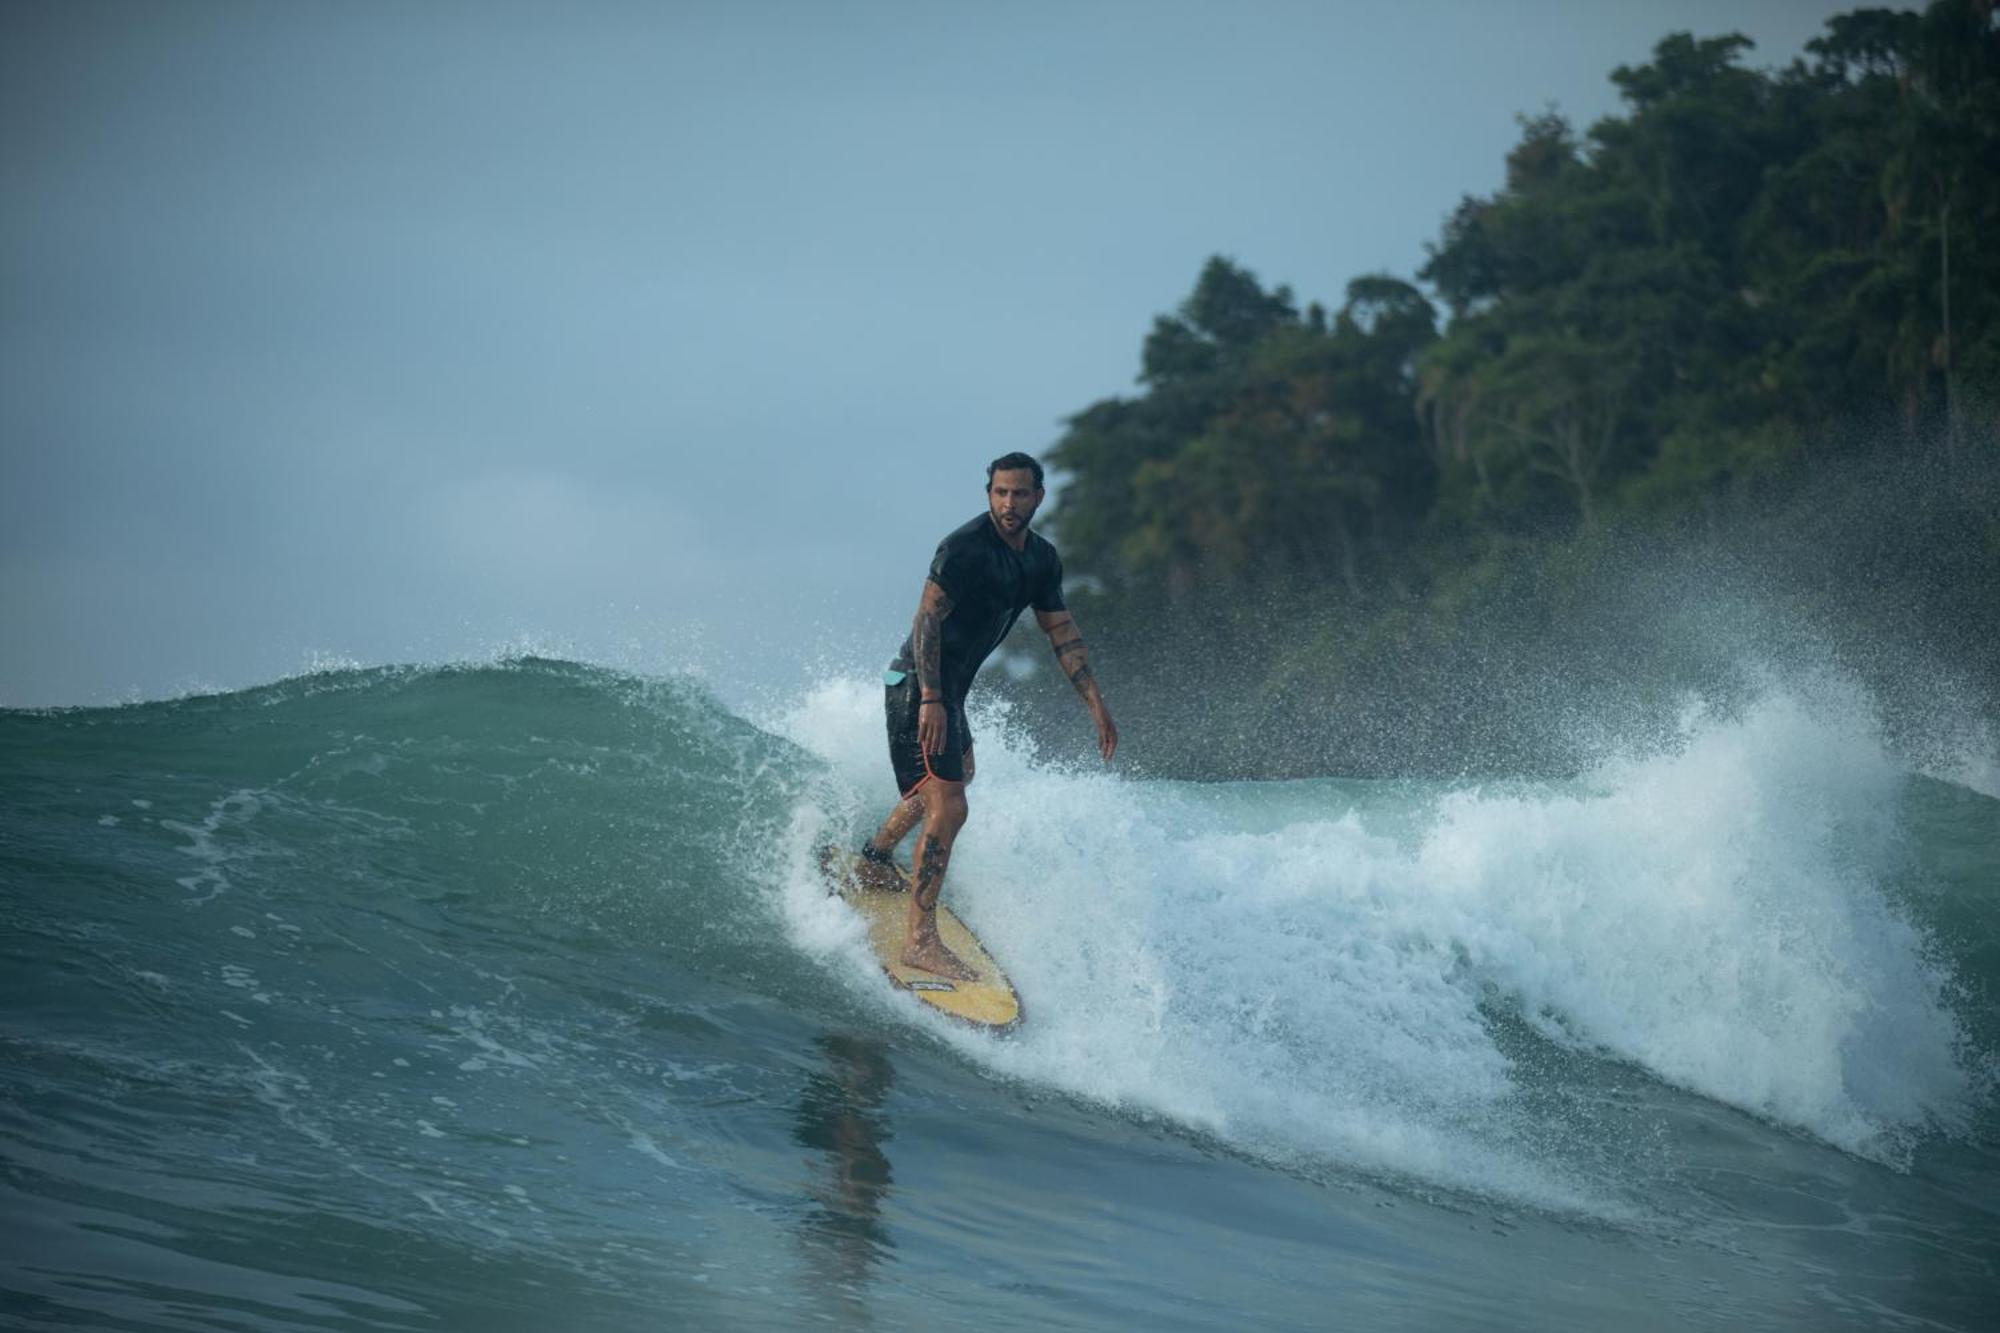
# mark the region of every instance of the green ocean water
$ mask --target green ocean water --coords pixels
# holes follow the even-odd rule
[[[1569,782],[1174,784],[1062,769],[1008,743],[1004,717],[982,718],[980,776],[948,893],[1017,979],[1031,1022],[1005,1040],[952,1027],[884,988],[854,922],[809,871],[822,839],[856,837],[891,799],[875,684],[838,679],[745,718],[695,686],[534,659],[480,666],[329,672],[244,692],[114,708],[0,714],[0,1322],[10,1327],[135,1329],[1200,1328],[1990,1328],[2000,1303],[2000,924],[2000,805],[1976,768],[1914,772],[1850,690],[1783,691]]]

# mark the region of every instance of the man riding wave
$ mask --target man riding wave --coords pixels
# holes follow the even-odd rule
[[[969,813],[965,790],[974,777],[973,741],[963,707],[975,674],[1029,606],[1063,669],[1097,726],[1100,754],[1109,762],[1117,746],[1118,732],[1092,674],[1081,634],[1063,601],[1061,561],[1053,545],[1028,526],[1044,497],[1042,467],[1034,458],[1018,451],[996,460],[987,468],[987,510],[946,536],[937,546],[910,633],[885,675],[885,701],[890,755],[902,799],[860,851],[865,882],[891,883],[892,851],[921,819],[924,828],[914,856],[913,884],[902,963],[958,980],[975,975],[945,947],[937,932],[936,909],[953,844]]]

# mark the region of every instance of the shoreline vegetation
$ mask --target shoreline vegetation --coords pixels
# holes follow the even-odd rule
[[[1625,111],[1579,130],[1553,111],[1523,118],[1502,189],[1453,209],[1413,281],[1383,273],[1355,277],[1338,307],[1306,303],[1226,257],[1209,259],[1186,300],[1146,334],[1137,392],[1085,406],[1045,457],[1059,480],[1049,519],[1137,772],[1186,778],[1574,773],[1607,744],[1672,730],[1693,699],[1724,709],[1777,679],[1836,678],[1862,685],[1887,728],[1919,750],[2000,717],[2000,131],[2000,33],[1992,0],[1939,0],[1921,13],[1867,8],[1839,16],[1786,68],[1750,69],[1745,37],[1668,35],[1647,64],[1612,71]],[[1022,639],[995,680],[1048,754],[1075,751],[1073,700]]]

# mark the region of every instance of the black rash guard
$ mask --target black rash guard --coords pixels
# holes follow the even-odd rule
[[[941,587],[953,604],[941,624],[940,682],[946,702],[955,710],[961,706],[980,666],[1005,638],[1023,609],[1031,606],[1040,613],[1066,610],[1062,592],[1062,565],[1054,545],[1030,529],[1018,553],[1001,538],[988,513],[983,512],[945,537],[938,546],[927,578]],[[911,641],[906,638],[890,670],[914,673],[915,666]]]

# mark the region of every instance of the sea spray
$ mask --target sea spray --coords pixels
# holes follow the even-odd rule
[[[1500,784],[1265,783],[1257,831],[1244,831],[1235,788],[1123,782],[1109,772],[1041,766],[996,711],[978,715],[980,779],[971,788],[972,821],[955,855],[951,898],[1007,963],[1034,1021],[1007,1045],[959,1040],[969,1055],[1013,1076],[1174,1120],[1275,1160],[1336,1163],[1598,1216],[1625,1212],[1616,1150],[1565,1151],[1549,1125],[1542,1071],[1519,1069],[1493,1025],[1497,1006],[1555,1044],[1631,1062],[1652,1077],[1883,1161],[1902,1165],[1925,1130],[1958,1127],[1970,1092],[1946,969],[1888,888],[1904,854],[1894,810],[1903,775],[1856,691],[1817,687],[1773,692],[1726,718],[1691,710],[1673,743],[1606,762],[1577,782]],[[826,684],[776,724],[876,802],[840,831],[851,837],[893,800],[882,757],[877,692],[856,681]]]
[[[1011,739],[999,714],[977,716],[979,777],[971,789],[972,821],[954,857],[952,900],[1005,962],[1023,995],[1031,1021],[1006,1044],[958,1042],[973,1057],[1015,1077],[1172,1120],[1273,1158],[1326,1160],[1564,1208],[1581,1206],[1576,1185],[1545,1165],[1495,1146],[1509,1138],[1507,1062],[1483,1031],[1479,987],[1467,983],[1448,942],[1425,937],[1416,913],[1409,852],[1343,812],[1321,809],[1322,790],[1294,783],[1288,795],[1306,802],[1294,823],[1271,832],[1242,833],[1194,787],[1126,783],[1107,773],[1045,769]],[[880,728],[868,688],[838,682],[822,688],[785,724],[863,790],[887,787],[867,736]]]
[[[1418,858],[1442,928],[1466,951],[1472,973],[1503,992],[1542,1032],[1635,1061],[1659,1078],[1811,1133],[1848,1150],[1901,1162],[1922,1129],[1958,1123],[1967,1091],[1958,1021],[1945,1000],[1948,976],[1886,888],[1906,854],[1894,812],[1904,773],[1889,757],[1864,702],[1848,691],[1768,695],[1731,720],[1691,716],[1682,747],[1661,755],[1609,762],[1566,793],[1528,797],[1459,792],[1445,796]]]

